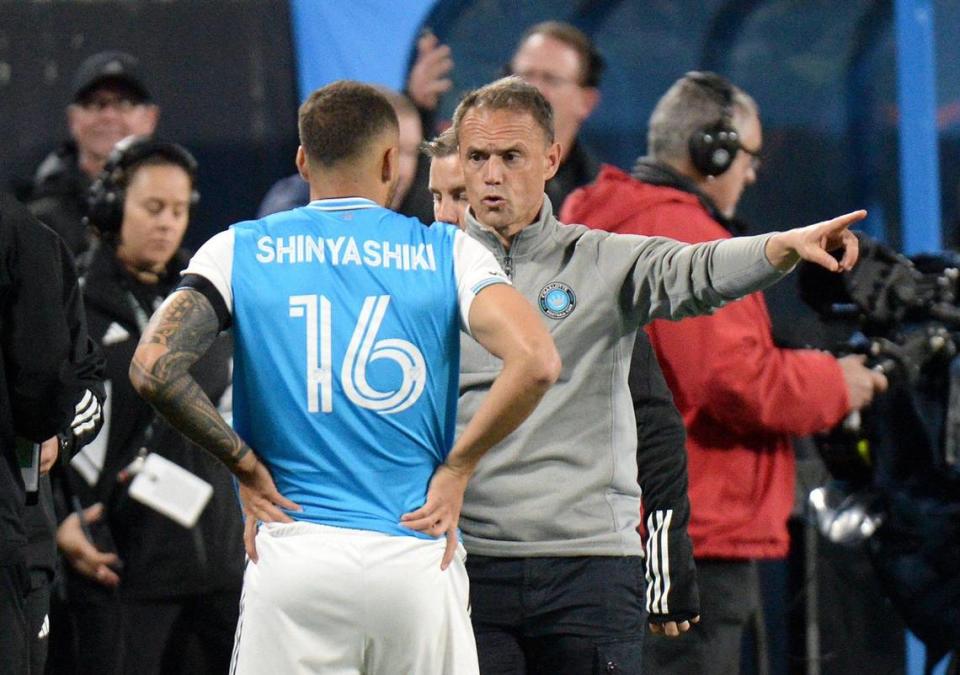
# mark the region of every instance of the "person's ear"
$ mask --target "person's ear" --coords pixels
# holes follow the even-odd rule
[[[303,179],[309,183],[310,178],[309,167],[305,151],[302,145],[300,145],[297,150],[295,162],[298,172]]]
[[[398,175],[399,169],[399,151],[397,145],[392,145],[385,149],[381,158],[381,182],[386,185],[390,185],[395,180]]]
[[[145,112],[146,118],[146,125],[148,128],[144,135],[152,135],[156,130],[159,121],[160,113],[160,107],[154,104],[147,104]]]
[[[581,123],[589,117],[598,105],[600,100],[600,92],[598,88],[594,87],[581,87],[579,113]]]
[[[66,106],[66,113],[68,129],[71,138],[76,138],[75,130],[77,123],[77,117],[80,113],[80,105],[73,103]]]
[[[544,180],[549,181],[557,173],[560,164],[561,148],[560,143],[554,142],[549,147],[544,157]]]

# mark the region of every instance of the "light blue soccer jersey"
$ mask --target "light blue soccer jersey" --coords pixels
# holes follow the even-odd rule
[[[185,272],[204,275],[219,289],[232,313],[235,335],[233,426],[268,467],[281,494],[304,508],[290,516],[320,524],[424,537],[398,524],[401,515],[424,504],[428,481],[453,444],[458,395],[459,332],[466,324],[470,301],[484,286],[507,281],[491,253],[454,227],[436,223],[429,227],[361,198],[316,201],[305,207],[238,224],[204,244]]]

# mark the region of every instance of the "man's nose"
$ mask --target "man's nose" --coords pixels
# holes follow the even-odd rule
[[[452,224],[459,226],[459,214],[455,206],[454,200],[448,198],[441,201],[437,209],[436,217],[439,221]]]
[[[500,184],[502,181],[502,164],[498,157],[491,157],[486,163],[484,170],[484,180],[486,184],[493,185]]]

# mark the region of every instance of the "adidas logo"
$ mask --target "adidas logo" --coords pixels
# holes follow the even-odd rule
[[[109,346],[126,340],[130,338],[130,333],[116,322],[110,324],[101,341],[104,346]]]
[[[49,618],[49,614],[45,615],[43,623],[36,639],[44,639],[49,635],[50,627]]]

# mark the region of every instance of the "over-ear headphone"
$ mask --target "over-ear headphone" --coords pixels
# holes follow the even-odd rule
[[[86,222],[97,230],[101,236],[115,236],[120,230],[122,224],[126,188],[131,175],[131,170],[153,157],[159,157],[184,169],[190,177],[192,186],[196,184],[197,163],[190,152],[180,145],[145,136],[130,136],[118,142],[114,147],[102,171],[89,188],[87,195],[87,213]],[[191,193],[191,207],[199,201],[199,194],[194,187]]]
[[[732,84],[724,78],[712,72],[691,71],[684,78],[707,91],[722,105],[721,115],[718,120],[695,131],[688,141],[690,158],[695,168],[705,176],[719,176],[731,166],[737,153],[741,148],[739,134],[733,125],[733,112],[734,92]]]

